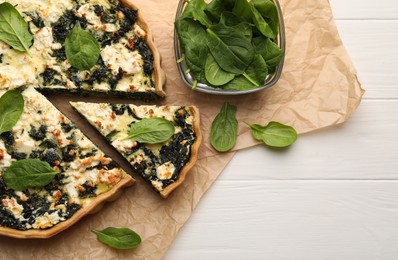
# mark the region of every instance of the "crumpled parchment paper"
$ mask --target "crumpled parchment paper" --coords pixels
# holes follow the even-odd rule
[[[238,118],[254,123],[266,124],[270,119],[294,126],[300,134],[341,123],[347,120],[360,103],[364,91],[358,81],[355,69],[341,41],[336,28],[328,0],[281,0],[286,29],[287,49],[284,69],[280,81],[273,87],[262,92],[240,96],[215,96],[194,92],[182,83],[177,70],[173,47],[173,26],[178,0],[136,0],[136,4],[141,7],[144,16],[153,32],[155,43],[162,56],[162,64],[167,76],[166,92],[169,96],[156,104],[197,105],[201,112],[201,125],[204,138],[197,163],[188,175],[185,183],[172,194],[168,199],[164,200],[138,176],[132,173],[137,181],[135,185],[125,190],[120,198],[113,202],[105,204],[102,210],[95,214],[86,217],[74,226],[54,237],[44,240],[22,240],[0,237],[0,253],[1,259],[110,259],[161,259],[180,229],[189,218],[203,195],[232,158],[236,150],[242,149],[257,144],[244,124],[240,124],[238,142],[233,152],[222,154],[216,153],[209,144],[209,135],[211,122],[225,101],[238,106]],[[141,234],[143,241],[138,248],[130,250],[117,250],[109,248],[96,240],[96,236],[91,230],[104,228],[109,226],[128,227]],[[87,135],[125,168],[129,169],[127,163],[97,135],[97,133],[72,111],[68,104],[68,100],[77,100],[111,102],[134,102],[126,100],[65,97],[51,96],[50,100],[75,122]]]

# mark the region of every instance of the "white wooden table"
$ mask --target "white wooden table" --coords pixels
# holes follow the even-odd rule
[[[359,78],[366,92],[361,105],[348,122],[336,127],[300,136],[296,144],[284,152],[275,152],[260,146],[239,152],[207,193],[165,256],[166,260],[191,259],[209,259],[326,260],[377,260],[398,260],[398,4],[397,0],[330,0],[341,37],[358,71]]]

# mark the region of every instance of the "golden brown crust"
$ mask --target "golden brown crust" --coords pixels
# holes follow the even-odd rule
[[[199,110],[198,108],[194,106],[190,106],[189,108],[194,118],[193,124],[193,128],[196,135],[196,138],[194,142],[191,147],[191,153],[190,158],[186,165],[183,166],[179,174],[177,181],[167,186],[164,190],[160,192],[160,194],[163,198],[167,198],[173,190],[174,190],[183,183],[185,179],[187,174],[195,164],[197,160],[199,148],[202,142],[202,136],[200,128],[200,115]]]
[[[100,195],[93,199],[93,200],[89,205],[85,206],[79,210],[70,218],[48,229],[40,230],[27,230],[23,231],[5,227],[0,227],[0,235],[16,238],[24,239],[33,238],[38,238],[43,239],[51,237],[57,234],[71,226],[77,222],[82,218],[88,214],[92,214],[100,210],[105,202],[112,201],[118,198],[121,194],[123,188],[130,186],[135,182],[132,177],[127,174],[124,178],[109,191]]]
[[[161,66],[161,56],[154,43],[153,38],[152,32],[149,27],[142,14],[140,9],[130,0],[120,0],[122,4],[132,9],[137,11],[137,15],[138,19],[137,23],[146,33],[145,40],[154,57],[154,65],[155,81],[155,85],[156,93],[160,96],[165,98],[166,94],[163,88],[166,82],[166,76]]]

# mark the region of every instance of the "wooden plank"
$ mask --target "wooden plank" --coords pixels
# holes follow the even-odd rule
[[[223,173],[229,174],[228,180],[236,181],[278,179],[278,180],[295,179],[365,180],[372,179],[376,180],[387,179],[398,180],[398,136],[395,131],[398,127],[398,102],[394,100],[364,100],[357,110],[347,122],[342,125],[318,131],[300,136],[296,143],[288,149],[275,151],[261,145],[252,149],[239,151]]]
[[[366,91],[364,98],[383,98],[385,99],[398,98],[398,88],[396,87],[398,80],[398,74],[396,71],[398,67],[398,32],[398,21],[335,21],[344,44],[358,72],[359,79]]]
[[[398,19],[398,5],[396,0],[384,0],[374,1],[352,0],[329,0],[336,19],[393,19]]]
[[[393,227],[398,226],[398,181],[390,181],[373,182],[367,181],[265,181],[229,182],[227,176],[223,176],[215,184],[193,216],[187,228],[183,228],[164,259],[260,259],[313,260],[326,259],[355,260],[395,259],[398,254],[398,229]]]

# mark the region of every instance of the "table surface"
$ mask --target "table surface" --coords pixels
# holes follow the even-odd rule
[[[398,259],[398,87],[398,2],[394,0],[330,0],[340,35],[356,68],[363,87],[366,91],[362,103],[349,120],[344,124],[300,136],[297,142],[288,150],[281,152],[272,151],[262,146],[257,146],[237,153],[232,161],[205,195],[191,218],[183,228],[165,256],[165,260],[188,259],[212,259],[323,260],[327,259],[352,260]]]

